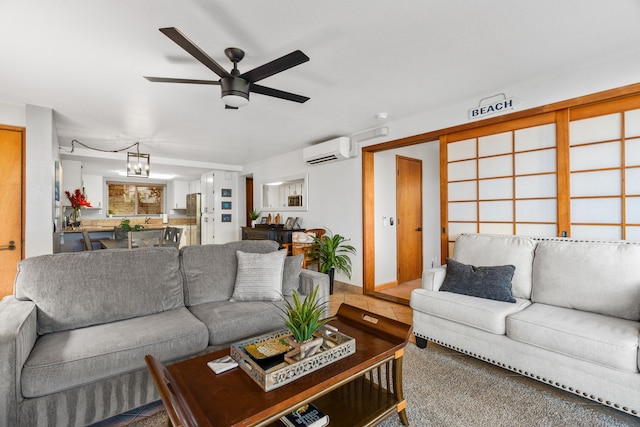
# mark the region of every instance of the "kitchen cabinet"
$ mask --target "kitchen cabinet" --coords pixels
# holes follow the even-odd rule
[[[83,183],[83,187],[85,196],[92,206],[92,208],[101,209],[103,204],[104,186],[103,177],[98,175],[84,175],[82,178]]]
[[[215,240],[215,219],[213,214],[203,214],[201,218],[201,244],[212,244],[216,243]]]
[[[215,175],[213,171],[202,174],[201,179],[201,203],[202,213],[214,213],[215,209]]]
[[[197,179],[198,180],[194,180],[189,183],[189,193],[201,193],[201,180]]]
[[[82,181],[82,162],[70,160],[61,160],[62,176],[62,186],[61,200],[63,206],[70,206],[70,202],[65,194],[67,190],[70,194],[74,194],[76,188],[82,190],[83,186]]]
[[[173,183],[173,187],[172,201],[169,205],[169,209],[186,209],[186,197],[189,192],[189,182],[176,180]]]

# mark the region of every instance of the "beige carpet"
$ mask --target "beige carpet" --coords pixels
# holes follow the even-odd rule
[[[542,387],[534,387],[501,374],[495,373],[492,367],[471,361],[467,357],[455,354],[441,348],[422,350],[410,343],[404,357],[404,389],[407,400],[407,414],[412,427],[440,427],[463,426],[485,427],[540,426],[579,426],[583,427],[596,426],[619,427],[640,425],[640,419],[624,415],[613,417],[596,410],[585,400],[569,395],[565,399],[558,393],[546,390]],[[166,414],[162,412],[130,425],[137,427],[158,427],[166,425]],[[392,416],[380,425],[384,427],[402,426],[397,416]],[[627,418],[627,422],[620,420]]]

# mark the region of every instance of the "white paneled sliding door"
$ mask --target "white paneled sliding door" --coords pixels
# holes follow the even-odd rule
[[[572,237],[577,238],[616,240],[622,239],[636,241],[640,241],[640,110],[632,110],[573,120],[570,124],[570,171],[571,223]]]
[[[450,244],[462,233],[518,234],[536,236],[554,236],[558,230],[557,207],[556,123],[546,123],[538,125],[456,140],[456,135],[451,135],[447,144],[447,238]]]

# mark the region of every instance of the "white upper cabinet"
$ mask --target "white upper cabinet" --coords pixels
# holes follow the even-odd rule
[[[103,177],[98,175],[83,175],[83,181],[84,193],[86,198],[91,204],[93,208],[101,209],[103,204],[104,188]]]
[[[179,181],[177,180],[173,182],[173,197],[172,202],[169,206],[170,209],[186,209],[186,197],[189,192],[189,182],[185,181]]]

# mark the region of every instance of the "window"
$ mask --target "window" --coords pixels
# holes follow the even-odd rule
[[[107,182],[108,190],[108,213],[114,215],[153,215],[162,214],[164,209],[165,185],[161,184],[145,184],[129,183]]]

